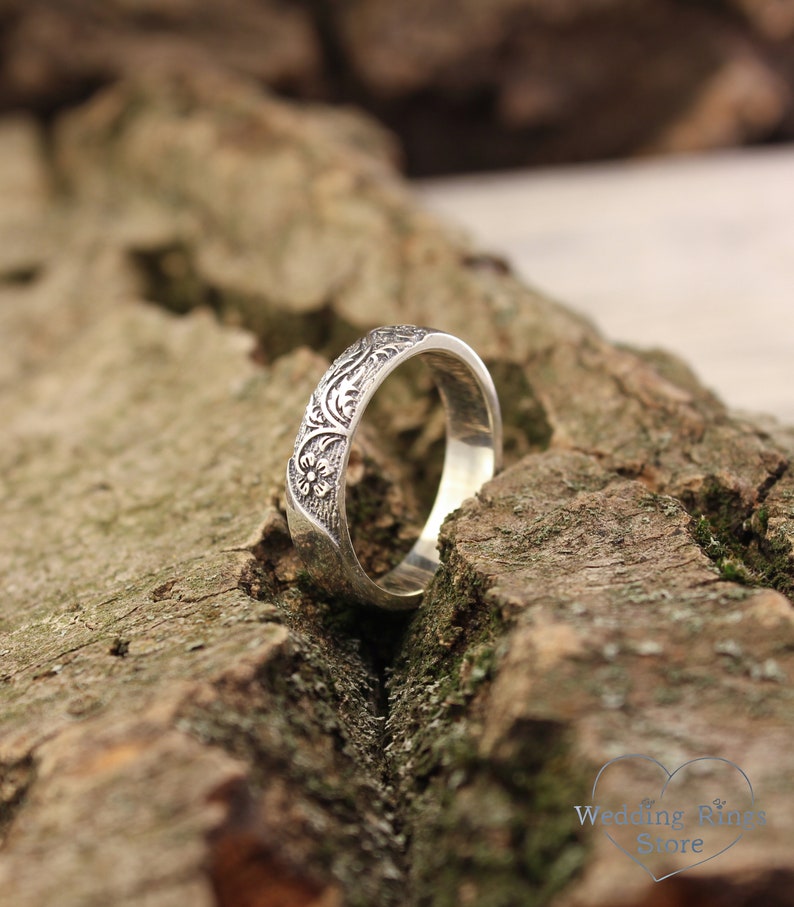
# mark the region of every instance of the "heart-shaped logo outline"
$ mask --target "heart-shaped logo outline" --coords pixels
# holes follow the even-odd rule
[[[729,765],[736,769],[746,781],[750,794],[750,807],[754,806],[755,801],[754,792],[749,777],[737,764],[723,757],[717,756],[703,756],[683,762],[672,773],[658,760],[644,754],[634,753],[615,757],[604,764],[596,775],[591,794],[591,801],[594,801],[599,780],[606,769],[611,765],[622,760],[633,759],[645,759],[655,764],[663,771],[667,778],[662,787],[658,798],[662,799],[671,781],[683,769],[700,761],[718,761]],[[641,860],[621,846],[608,832],[603,831],[611,843],[649,874],[654,882],[659,882],[704,864],[720,856],[736,845],[743,836],[742,832],[729,844],[716,853],[697,862],[676,870],[658,878],[654,874]]]

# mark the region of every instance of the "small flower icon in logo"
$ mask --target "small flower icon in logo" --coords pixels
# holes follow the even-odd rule
[[[312,452],[308,451],[301,455],[297,464],[297,477],[296,482],[299,492],[306,496],[312,493],[319,498],[324,498],[333,487],[325,480],[333,474],[333,468],[327,458],[316,458]]]

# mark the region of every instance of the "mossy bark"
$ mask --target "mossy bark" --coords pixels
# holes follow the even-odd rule
[[[732,415],[672,357],[615,349],[581,318],[521,285],[502,262],[486,256],[419,209],[390,166],[391,140],[354,114],[285,105],[218,76],[121,84],[56,123],[45,156],[29,123],[5,123],[0,146],[11,204],[0,213],[0,280],[3,539],[1,608],[0,883],[20,904],[453,905],[639,903],[659,890],[602,837],[579,826],[574,810],[601,764],[618,753],[646,751],[669,765],[714,752],[738,762],[774,809],[774,820],[730,859],[702,870],[738,904],[749,890],[782,897],[792,878],[794,622],[790,601],[794,528],[790,431]],[[304,405],[332,354],[371,326],[392,322],[429,323],[471,341],[493,369],[505,410],[508,467],[445,523],[443,564],[415,616],[379,615],[327,597],[310,582],[291,548],[283,512],[283,472]],[[362,528],[362,557],[385,565],[384,540],[402,543],[433,483],[444,431],[422,375],[408,374],[380,395],[355,473],[354,521]],[[673,889],[682,904],[703,881],[693,869]]]

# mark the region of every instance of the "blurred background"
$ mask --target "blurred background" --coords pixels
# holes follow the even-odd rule
[[[278,0],[0,0],[0,115],[32,114],[41,124],[44,141],[54,117],[127,74],[177,68],[228,69],[298,102],[319,101],[365,108],[396,135],[395,155],[432,207],[468,228],[492,251],[506,255],[529,281],[592,317],[612,339],[647,346],[661,345],[684,356],[704,380],[734,406],[767,411],[793,422],[794,303],[794,90],[794,0]]]
[[[86,97],[111,80],[144,67],[180,64],[231,68],[291,97],[355,104],[370,111],[399,135],[408,174],[429,175],[592,160],[660,152],[700,150],[741,144],[782,142],[794,138],[794,0],[400,0],[32,0],[0,0],[0,109],[27,108],[45,117]]]

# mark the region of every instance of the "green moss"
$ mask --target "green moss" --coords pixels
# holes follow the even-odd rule
[[[693,531],[693,535],[695,540],[709,557],[715,561],[725,556],[726,550],[724,546],[715,535],[713,527],[709,519],[701,515],[695,524]]]
[[[699,690],[703,690],[716,685],[718,681],[712,674],[704,673],[702,669],[693,669],[674,666],[667,669],[663,672],[665,680],[668,686],[692,686]]]
[[[568,729],[558,722],[527,718],[515,725],[500,752],[483,754],[476,722],[471,721],[471,701],[477,699],[494,674],[509,630],[501,613],[486,597],[487,581],[460,558],[449,535],[443,545],[444,562],[426,595],[426,606],[414,617],[393,672],[389,727],[395,735],[393,765],[402,825],[409,839],[409,857],[415,906],[458,907],[465,895],[478,905],[494,907],[547,903],[583,865],[586,853],[573,806],[585,798],[593,775],[573,757]]]
[[[417,904],[435,907],[458,907],[462,889],[477,893],[473,903],[495,907],[547,903],[584,866],[586,848],[573,806],[586,800],[591,780],[589,769],[580,765],[572,754],[568,730],[556,721],[528,721],[511,737],[509,754],[482,759],[471,749],[458,767],[458,776],[466,779],[453,789],[443,787],[443,781],[437,778],[417,805],[419,830],[412,852]]]
[[[738,541],[743,530],[744,522],[749,515],[738,491],[724,486],[713,476],[709,481],[705,482],[700,495],[700,505],[701,513],[707,516],[714,529],[717,536],[723,541],[732,538]]]
[[[776,589],[789,597],[794,597],[794,554],[788,541],[783,537],[771,538],[767,536],[759,544],[759,555],[757,567],[764,584]]]
[[[721,577],[727,581],[736,582],[743,584],[748,584],[752,582],[751,574],[743,564],[731,558],[725,557],[720,560],[718,564]]]
[[[794,563],[790,542],[785,537],[769,538],[769,509],[763,504],[753,513],[748,513],[737,492],[723,488],[715,478],[707,483],[699,497],[686,502],[696,521],[691,534],[705,552],[715,563],[722,578],[728,581],[774,588],[789,596],[794,594]]]
[[[678,703],[682,700],[683,695],[680,689],[668,687],[658,687],[654,694],[654,700],[657,705],[670,705]]]
[[[706,516],[700,516],[693,528],[693,536],[704,552],[715,564],[720,574],[721,578],[727,581],[745,584],[754,584],[759,579],[743,561],[740,552],[740,546],[728,538],[727,542],[720,537],[718,531],[712,522]]]

